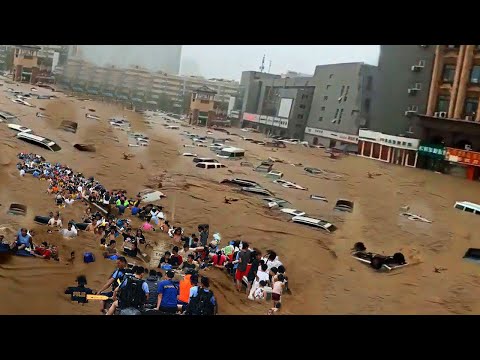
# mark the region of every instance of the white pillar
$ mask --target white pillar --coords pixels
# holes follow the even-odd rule
[[[414,167],[416,167],[418,156],[418,152],[417,150],[415,157]]]
[[[380,144],[379,159],[381,162],[382,160],[382,154],[383,144]]]
[[[387,162],[389,162],[390,164],[391,160],[391,149],[392,149],[389,145],[388,147],[388,151]]]
[[[403,165],[406,166],[408,165],[409,154],[408,151],[406,152],[405,161]]]
[[[361,156],[365,156],[363,155],[364,149],[365,141],[362,141],[361,151],[360,155],[361,153]]]
[[[403,149],[401,149],[402,153],[401,164],[403,167],[405,155],[405,150]]]
[[[370,156],[368,157],[372,158],[373,153],[373,149],[374,143],[370,142],[371,147],[370,152]]]

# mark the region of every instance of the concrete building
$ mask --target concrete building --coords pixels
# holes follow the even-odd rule
[[[446,172],[455,173],[470,179],[478,179],[480,175],[480,58],[480,45],[436,45],[435,56],[426,112],[418,115],[418,123],[423,141],[423,149],[433,149],[437,152],[439,147],[441,152],[445,154],[446,161],[443,165]],[[420,166],[430,168],[428,156],[421,156],[419,160]]]
[[[172,75],[164,72],[154,72],[138,66],[124,69],[111,65],[101,67],[73,56],[69,58],[67,64],[62,68],[57,68],[57,74],[62,85],[76,92],[102,96],[108,99],[132,102],[141,107],[152,108],[160,108],[171,107],[171,111],[182,112],[188,110],[192,92],[205,85],[216,92],[215,101],[223,103],[228,103],[231,96],[237,96],[239,86],[238,82],[220,79],[205,79],[201,77]]]
[[[215,118],[215,108],[216,110],[215,98],[216,92],[213,90],[205,86],[203,86],[192,93],[190,105],[189,119],[189,123],[193,125],[197,125],[208,126],[212,123]]]
[[[435,49],[435,45],[381,45],[378,67],[378,75],[374,81],[375,96],[372,100],[372,109],[368,129],[392,135],[414,136],[419,134],[415,127],[415,114],[425,114],[426,110],[429,90],[431,79]]]
[[[39,72],[40,71],[38,61],[38,51],[42,48],[38,46],[28,45],[14,45],[13,72],[13,81],[27,82],[32,84],[36,83]]]
[[[241,119],[242,119],[241,127],[252,127],[257,129],[266,134],[277,135],[302,139],[310,110],[314,89],[312,77],[306,77],[283,78],[278,75],[248,71],[242,73],[241,84],[243,95]]]
[[[372,100],[376,93],[373,82],[377,72],[376,66],[368,65],[361,63],[344,63],[317,66],[313,78],[314,92],[304,139],[311,144],[333,147],[347,148],[353,150],[357,149],[359,129],[369,127],[372,105]]]

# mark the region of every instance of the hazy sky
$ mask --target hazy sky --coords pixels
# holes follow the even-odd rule
[[[309,74],[313,74],[316,65],[346,62],[364,62],[373,65],[377,65],[380,48],[378,45],[249,45],[183,45],[181,73],[192,75],[196,73],[209,78],[213,77],[240,80],[241,71],[252,70],[259,70],[263,55],[266,54],[265,71],[268,71],[269,61],[272,61],[270,72],[279,74],[290,70]]]
[[[268,72],[271,60],[270,72],[280,74],[289,70],[313,75],[316,65],[347,62],[364,62],[370,64],[377,65],[380,48],[379,45],[183,45],[182,52],[181,73],[187,75],[199,75],[209,78],[220,78],[240,80],[242,70],[258,71],[264,54],[266,56],[265,67],[264,71]],[[176,46],[159,45],[81,45],[81,55],[98,65],[113,64],[120,66],[127,66],[138,65],[154,71],[160,70],[167,71],[162,62],[171,60],[175,63],[175,50],[168,50]],[[163,53],[168,54],[165,58]]]

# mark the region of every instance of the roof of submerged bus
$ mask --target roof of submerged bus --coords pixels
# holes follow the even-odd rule
[[[240,148],[232,147],[227,147],[222,149],[222,152],[245,152],[245,150]]]

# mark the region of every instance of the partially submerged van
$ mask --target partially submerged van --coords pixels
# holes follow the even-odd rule
[[[465,201],[458,201],[460,202],[456,202],[454,207],[457,209],[471,213],[478,214],[480,214],[480,205],[471,202]]]
[[[228,148],[223,148],[217,156],[218,157],[228,159],[236,159],[243,158],[245,155],[245,150],[243,149],[232,147],[226,147]]]
[[[61,147],[53,141],[49,139],[40,136],[25,132],[20,132],[17,134],[17,138],[30,143],[47,149],[54,152],[62,150],[61,149]]]
[[[220,163],[202,162],[200,162],[196,164],[196,167],[206,169],[211,169],[226,168],[226,166]]]
[[[294,216],[291,221],[298,223],[307,225],[313,227],[320,228],[329,232],[329,233],[333,232],[338,228],[332,224],[324,220],[303,216]]]

